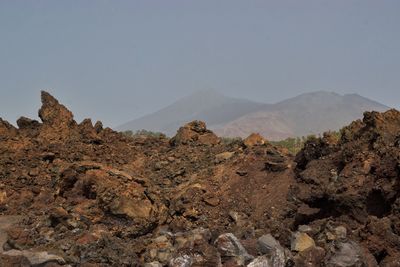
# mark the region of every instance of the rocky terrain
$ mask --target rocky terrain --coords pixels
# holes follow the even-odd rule
[[[301,152],[293,156],[283,149],[272,145],[256,133],[241,141],[225,142],[208,129],[202,121],[194,121],[181,127],[173,138],[141,136],[133,138],[103,127],[100,121],[94,124],[88,119],[78,124],[70,111],[46,92],[42,92],[42,106],[39,112],[41,122],[23,117],[17,121],[18,129],[0,118],[0,266],[140,266],[155,267],[218,266],[283,267],[296,266],[361,267],[380,266],[389,267],[400,266],[400,112],[392,109],[384,113],[366,112],[363,120],[355,121],[343,129],[340,140],[326,133],[322,138],[310,139]]]

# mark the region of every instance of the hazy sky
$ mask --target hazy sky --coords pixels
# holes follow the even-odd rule
[[[272,103],[305,92],[319,90],[335,91],[341,93],[357,93],[400,109],[400,1],[370,0],[314,0],[271,1],[235,0],[177,0],[110,1],[2,0],[0,4],[0,116],[13,123],[21,114],[36,118],[40,105],[39,90],[47,89],[72,110],[79,121],[86,117],[102,120],[108,126],[114,126],[153,111],[197,90],[215,89],[227,95]]]

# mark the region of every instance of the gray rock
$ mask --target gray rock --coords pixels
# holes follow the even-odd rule
[[[189,267],[191,266],[193,262],[192,258],[188,255],[184,255],[171,259],[171,261],[169,263],[169,267]]]
[[[284,267],[288,266],[287,264],[291,257],[290,257],[284,249],[274,249],[269,255],[265,255],[258,257],[251,262],[246,266],[250,267]]]
[[[258,257],[248,264],[247,267],[274,267],[272,264],[271,266],[270,259],[266,256],[265,255],[263,256]]]
[[[301,225],[298,227],[298,231],[302,233],[306,233],[308,234],[312,233],[313,230],[310,226],[306,225]]]
[[[281,246],[279,242],[271,235],[267,234],[259,238],[257,242],[258,244],[258,249],[262,254],[266,254],[265,257],[259,257],[258,261],[253,261],[255,265],[253,266],[262,266],[285,267],[287,262],[291,257],[290,252]],[[266,258],[269,262],[267,263],[265,260]],[[264,265],[268,263],[269,265]]]
[[[271,234],[267,234],[260,237],[257,242],[259,250],[262,254],[266,254],[270,253],[274,250],[278,248],[278,249],[282,249],[282,248],[280,244]]]
[[[219,236],[216,240],[214,244],[215,244],[222,258],[235,258],[235,260],[239,265],[247,263],[251,261],[254,257],[248,254],[246,250],[237,238],[231,233],[227,233]]]
[[[148,263],[145,263],[144,267],[162,267],[162,264],[156,261]]]
[[[346,242],[336,241],[332,243],[332,244],[325,259],[325,263],[326,267],[356,267],[373,266],[377,266],[376,262],[371,262],[370,257],[368,257],[362,249],[356,242],[350,241]]]
[[[62,265],[66,263],[64,259],[62,257],[52,254],[47,253],[49,252],[38,252],[26,250],[16,250],[14,249],[1,253],[8,256],[17,257],[22,256],[28,259],[31,265],[34,266],[39,266],[49,262],[55,262]]]
[[[337,239],[345,239],[347,235],[347,229],[343,226],[339,226],[334,229],[335,235]]]

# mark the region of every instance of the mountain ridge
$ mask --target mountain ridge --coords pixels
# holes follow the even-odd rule
[[[160,110],[122,125],[116,129],[134,131],[143,129],[165,133],[170,136],[174,135],[179,126],[189,121],[196,120],[201,120],[206,122],[209,128],[221,136],[230,137],[245,137],[254,132],[258,132],[270,140],[280,140],[289,137],[302,136],[321,133],[330,130],[337,130],[352,121],[361,118],[364,111],[386,111],[389,107],[375,101],[354,93],[346,94],[340,94],[335,92],[319,91],[304,93],[272,104],[256,102],[250,100],[230,97],[224,95],[212,90],[198,91],[198,92],[180,99],[172,104]]]
[[[227,118],[232,120],[250,112],[258,110],[266,104],[244,99],[236,98],[225,96],[214,90],[201,90],[177,100],[173,103],[155,112],[133,120],[123,124],[116,129],[121,130],[139,130],[144,129],[154,131],[163,132],[169,135],[173,135],[180,126],[189,121],[196,120],[203,120],[210,124],[216,125],[222,122],[226,122]]]

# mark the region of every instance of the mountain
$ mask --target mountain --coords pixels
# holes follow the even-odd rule
[[[162,132],[170,136],[174,135],[179,127],[189,121],[198,120],[206,121],[210,125],[223,125],[240,117],[259,110],[260,110],[268,105],[248,100],[229,97],[223,95],[213,90],[203,90],[187,96],[164,108],[158,111],[135,120],[130,121],[118,127],[117,130],[132,130],[134,131],[144,129],[152,131]]]
[[[320,133],[330,130],[337,130],[354,120],[362,117],[363,112],[372,110],[381,111],[389,109],[387,106],[356,94],[348,94],[342,95],[332,92],[320,91],[302,94],[274,104],[265,104],[224,96],[214,91],[201,91],[186,97],[163,109],[154,113],[122,125],[119,130],[134,130],[144,129],[163,132],[169,135],[174,135],[178,127],[186,122],[197,119],[205,121],[209,128],[221,136],[234,137],[245,137],[256,131],[270,140],[280,140],[288,137],[303,136]]]
[[[369,99],[356,94],[348,94],[342,95],[332,92],[319,91],[317,92],[307,93],[270,105],[259,111],[247,114],[224,125],[213,129],[216,133],[222,136],[237,136],[244,137],[253,132],[258,132],[264,136],[271,140],[280,140],[288,137],[305,136],[312,134],[318,134],[330,130],[337,130],[354,120],[361,118],[364,112],[373,110],[378,111],[386,111],[389,107]]]

